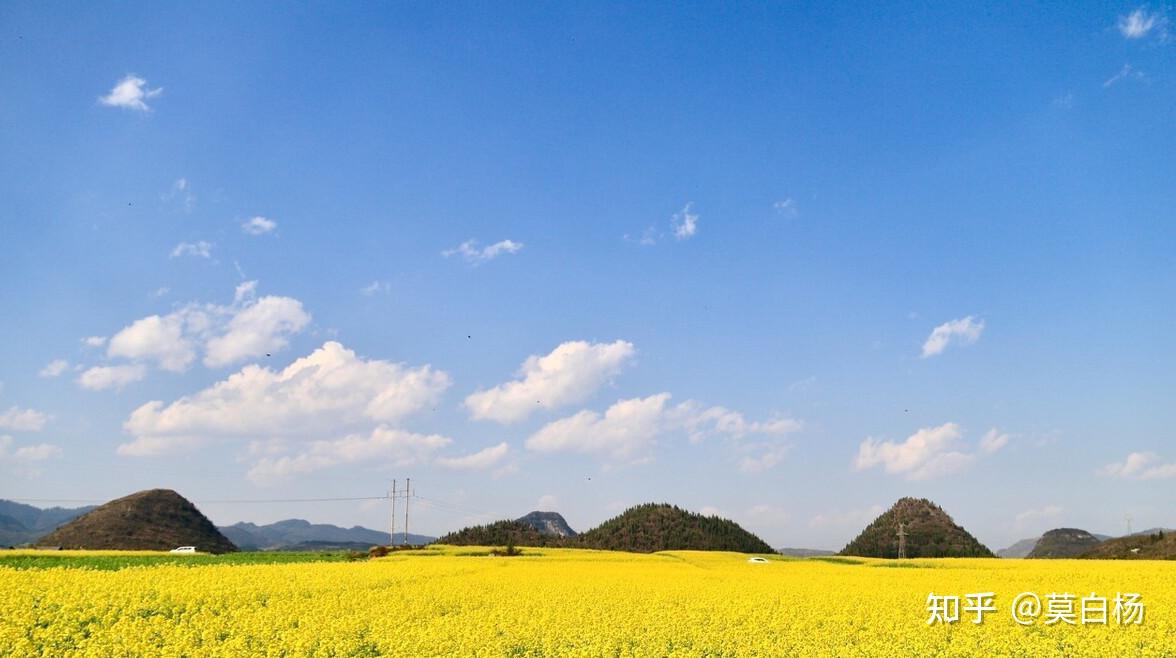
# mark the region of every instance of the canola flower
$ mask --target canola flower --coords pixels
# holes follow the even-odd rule
[[[493,558],[466,547],[444,547],[362,562],[207,566],[137,566],[111,572],[74,568],[0,569],[0,656],[174,657],[221,656],[527,656],[1176,656],[1176,564],[1144,561],[1042,561],[981,559],[820,561],[771,558],[767,564],[750,564],[745,555],[731,553],[669,552],[647,555],[567,549],[527,549],[521,558]],[[1008,611],[1013,597],[1022,591],[1112,595],[1121,591],[1139,592],[1147,608],[1144,624],[1018,626]],[[993,590],[996,609],[981,623],[927,624],[927,593],[963,594]]]

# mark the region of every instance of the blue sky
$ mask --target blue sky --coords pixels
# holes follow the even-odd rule
[[[427,533],[550,507],[585,529],[637,502],[662,501],[733,517],[774,544],[838,548],[900,495],[930,496],[993,549],[1062,524],[1103,532],[1176,523],[1167,504],[1176,489],[1173,391],[1176,105],[1172,9],[1158,5],[1079,3],[1057,6],[600,5],[178,6],[4,4],[0,9],[0,198],[0,302],[0,498],[102,500],[159,485],[198,501],[381,496],[392,478],[412,477],[421,498],[412,529]],[[385,528],[388,505],[380,502],[200,504],[217,523],[290,518]]]

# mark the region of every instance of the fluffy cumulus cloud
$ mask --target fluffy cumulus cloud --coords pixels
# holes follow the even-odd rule
[[[80,381],[86,388],[105,388],[145,377],[144,364],[152,364],[164,370],[178,372],[186,371],[203,351],[203,364],[212,368],[222,367],[280,351],[288,346],[290,337],[303,331],[312,319],[299,300],[282,296],[256,297],[256,280],[237,285],[232,305],[188,304],[166,315],[153,315],[134,321],[107,340],[107,358],[125,359],[134,363],[90,368]],[[90,372],[90,387],[83,381]],[[94,340],[93,346],[101,346],[104,341]],[[104,386],[99,383],[104,381],[112,382]]]
[[[911,480],[922,480],[951,474],[961,469],[972,461],[974,456],[956,449],[962,434],[961,429],[957,424],[949,422],[937,427],[925,428],[919,430],[902,442],[882,441],[869,437],[861,445],[854,466],[859,471],[881,465],[887,473],[901,475]]]
[[[466,470],[483,470],[497,465],[509,452],[509,446],[505,441],[498,444],[467,455],[455,457],[440,457],[435,461],[440,465],[448,468]]]
[[[0,414],[0,429],[21,432],[36,432],[42,430],[51,417],[45,413],[32,409],[24,409],[13,406]]]
[[[693,237],[697,232],[699,217],[697,213],[692,212],[692,203],[687,203],[682,210],[674,214],[671,221],[674,237],[679,240],[684,240]]]
[[[60,457],[62,453],[60,446],[44,443],[17,447],[13,437],[5,435],[0,437],[0,463],[25,464]]]
[[[949,321],[934,328],[922,347],[921,357],[926,358],[941,354],[951,345],[967,345],[975,343],[980,337],[985,327],[984,321],[975,319],[972,315],[962,318]]]
[[[503,255],[514,254],[518,252],[524,247],[522,243],[506,239],[480,249],[476,240],[471,239],[464,242],[452,249],[443,250],[442,255],[447,258],[453,256],[460,256],[468,262],[476,265],[493,259]]]
[[[146,100],[159,96],[162,92],[162,88],[148,89],[147,81],[137,76],[129,74],[119,81],[108,94],[99,98],[99,102],[104,105],[146,112],[152,109],[147,105]]]
[[[254,216],[242,224],[242,229],[246,234],[257,236],[272,232],[278,227],[277,222],[271,219],[261,216]]]
[[[1134,452],[1127,455],[1123,462],[1109,464],[1102,468],[1099,473],[1104,476],[1128,479],[1148,480],[1157,479],[1164,479],[1176,477],[1176,463],[1168,462],[1158,455],[1151,452]]]
[[[265,485],[294,476],[303,475],[342,465],[355,464],[369,464],[407,466],[427,461],[432,454],[450,444],[452,440],[444,436],[418,434],[380,425],[367,434],[352,434],[340,439],[314,441],[304,450],[296,454],[279,457],[264,457],[249,470],[248,477],[255,483]]]
[[[1162,11],[1151,11],[1144,5],[1127,14],[1118,16],[1117,27],[1123,37],[1134,40],[1141,39],[1154,35],[1163,41],[1167,38],[1168,19]]]
[[[647,397],[620,400],[609,407],[603,414],[588,409],[545,425],[527,439],[526,448],[539,452],[571,452],[600,455],[613,460],[635,462],[648,460],[653,446],[661,436],[673,433],[685,433],[694,444],[711,436],[728,439],[743,471],[756,472],[771,468],[781,461],[788,446],[781,440],[787,435],[798,430],[801,423],[790,419],[756,422],[746,421],[741,414],[719,407],[706,407],[693,400],[670,406],[670,393],[661,393]]]
[[[207,342],[204,364],[209,367],[220,367],[283,349],[288,345],[287,337],[301,332],[310,322],[310,315],[304,311],[300,301],[287,297],[267,296],[246,305],[230,317],[223,334],[210,338]]]
[[[68,369],[69,365],[68,361],[61,359],[54,359],[38,372],[39,376],[43,378],[54,378],[59,376],[65,372]]]
[[[123,364],[125,365],[91,367],[80,374],[77,381],[79,386],[88,390],[99,391],[113,388],[119,389],[128,384],[139,381],[145,378],[147,373],[147,367],[141,364]]]
[[[124,424],[124,429],[134,440],[119,446],[119,454],[138,456],[159,454],[212,439],[256,440],[279,437],[302,439],[392,423],[435,403],[451,383],[448,375],[429,366],[413,367],[376,359],[363,359],[333,340],[279,371],[252,364],[201,391],[168,404],[161,401],[148,402],[135,410]]]
[[[113,358],[124,358],[134,360],[153,361],[162,369],[177,372],[185,370],[196,358],[196,342],[192,335],[206,326],[206,320],[202,315],[180,311],[166,316],[153,315],[137,320],[112,336],[107,347],[107,356]]]
[[[588,410],[583,410],[572,416],[547,424],[527,439],[526,448],[541,452],[567,451],[585,453],[603,453],[618,459],[627,459],[643,451],[666,428],[666,404],[670,397],[667,392],[643,398],[637,398],[619,401],[609,407],[604,414]]]
[[[533,355],[526,359],[518,371],[518,379],[469,395],[465,400],[465,405],[473,418],[508,423],[522,421],[537,409],[551,409],[584,401],[616,374],[636,355],[635,347],[627,341],[618,340],[611,343],[589,343],[585,341],[572,341],[563,343],[545,356]]]

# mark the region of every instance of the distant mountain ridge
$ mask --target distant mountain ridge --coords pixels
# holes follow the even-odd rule
[[[313,524],[303,519],[288,519],[265,525],[243,522],[217,528],[242,550],[323,550],[331,548],[353,549],[389,544],[389,533],[373,530],[360,526],[345,528],[329,524]],[[431,543],[437,539],[434,537],[409,533],[407,542],[415,545]],[[404,543],[404,535],[398,532],[395,537],[395,544]]]
[[[460,545],[484,545],[556,546],[639,552],[653,552],[669,550],[713,550],[752,553],[775,553],[769,545],[731,520],[694,513],[671,505],[650,503],[636,506],[590,530],[576,536],[564,536],[542,533],[537,526],[519,519],[466,528],[441,537],[437,543]]]
[[[94,509],[94,505],[77,508],[52,507],[44,509],[8,500],[0,500],[0,546],[14,546],[31,543],[65,523]]]

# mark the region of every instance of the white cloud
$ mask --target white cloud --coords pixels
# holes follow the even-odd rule
[[[60,376],[62,374],[68,369],[69,365],[68,361],[61,359],[55,359],[48,364],[42,369],[38,373],[41,378],[52,378]]]
[[[203,363],[209,367],[220,367],[279,351],[288,346],[290,336],[300,333],[311,322],[311,315],[304,310],[301,302],[290,297],[267,296],[256,299],[257,281],[245,281],[235,288],[233,305],[189,304],[165,316],[154,315],[139,319],[118,332],[108,342],[107,357],[123,358],[138,362],[153,361],[162,369],[177,372],[185,371],[195,360],[200,349],[204,351]],[[92,344],[101,345],[100,339]]]
[[[505,441],[498,444],[470,454],[459,457],[442,457],[435,460],[438,464],[448,468],[466,470],[480,470],[492,467],[498,463],[509,452],[509,446]]]
[[[618,340],[612,343],[589,343],[585,341],[571,341],[563,343],[545,356],[534,355],[527,358],[518,371],[520,378],[489,389],[471,394],[465,400],[465,405],[473,418],[509,423],[521,421],[540,408],[551,409],[584,401],[602,385],[620,372],[636,353],[634,346],[626,341]]]
[[[234,303],[239,304],[245,301],[255,298],[258,280],[243,281],[235,287],[234,294]]]
[[[675,238],[679,240],[688,239],[696,234],[699,217],[699,214],[691,212],[692,203],[687,203],[680,212],[674,214],[671,219],[671,224]]]
[[[874,505],[868,508],[854,509],[843,511],[833,511],[814,515],[809,522],[809,526],[815,528],[826,527],[839,528],[844,527],[859,528],[872,521],[884,512],[884,508],[880,505]]]
[[[160,368],[175,372],[182,372],[196,359],[196,350],[194,342],[187,334],[186,326],[202,320],[181,311],[164,316],[153,315],[137,320],[111,337],[107,350],[107,356],[137,360],[154,360]]]
[[[854,467],[859,471],[882,465],[887,473],[901,475],[910,480],[921,480],[944,476],[958,471],[971,462],[974,456],[955,449],[962,434],[958,425],[950,422],[937,427],[920,429],[901,443],[868,438],[860,444]]]
[[[491,260],[503,254],[515,254],[523,248],[525,244],[506,239],[480,249],[477,246],[477,241],[472,239],[464,242],[454,248],[443,251],[442,255],[447,258],[456,255],[460,255],[468,262],[476,264]]]
[[[44,413],[31,409],[22,409],[13,405],[6,411],[0,414],[0,429],[23,432],[34,432],[42,430],[51,417]]]
[[[108,94],[99,98],[99,102],[105,105],[147,112],[151,108],[146,104],[146,100],[158,96],[163,92],[162,88],[148,89],[146,81],[134,75],[128,74],[114,86]]]
[[[353,434],[340,439],[315,441],[299,454],[277,458],[265,457],[258,461],[248,472],[249,479],[258,485],[267,485],[297,475],[304,475],[336,466],[356,463],[403,466],[423,463],[436,451],[450,444],[452,440],[444,436],[418,434],[380,425],[368,434]]]
[[[44,443],[14,448],[14,439],[10,436],[0,436],[0,463],[24,463],[37,462],[62,456],[62,449],[58,446]]]
[[[262,216],[254,216],[240,226],[245,233],[256,236],[265,234],[274,231],[277,227],[277,222]]]
[[[559,502],[557,497],[551,494],[547,494],[540,497],[537,503],[536,508],[537,511],[557,511],[559,506]]]
[[[101,347],[105,345],[107,338],[102,336],[90,336],[82,339],[83,344],[89,347]]]
[[[797,217],[799,213],[797,205],[793,199],[789,197],[779,201],[776,201],[773,205],[774,210],[780,215],[785,217],[792,218]]]
[[[1163,479],[1176,477],[1176,463],[1165,462],[1159,455],[1149,452],[1134,452],[1129,454],[1122,463],[1111,463],[1100,469],[1099,473],[1104,476],[1140,480]]]
[[[980,337],[985,327],[984,320],[976,320],[972,315],[964,318],[952,320],[936,327],[932,332],[923,345],[921,357],[926,358],[940,354],[950,345],[967,345],[975,343]]]
[[[288,337],[298,333],[308,325],[311,319],[310,315],[304,311],[300,301],[288,297],[266,296],[241,308],[228,322],[225,332],[208,340],[203,363],[209,367],[219,367],[284,349],[288,344]]]
[[[1016,514],[1015,518],[1017,525],[1024,525],[1032,523],[1037,523],[1056,519],[1061,516],[1064,510],[1061,506],[1053,505],[1048,505],[1040,508],[1029,509]]]
[[[1008,442],[1010,438],[1009,434],[1001,433],[997,428],[991,428],[980,440],[979,445],[979,449],[986,454],[994,454],[1003,448]]]
[[[211,257],[212,244],[206,241],[199,241],[195,242],[181,242],[174,248],[170,254],[170,258],[176,258],[186,256],[193,256],[207,259]]]
[[[175,180],[167,192],[161,195],[161,199],[166,202],[175,200],[182,207],[185,212],[191,213],[195,207],[196,197],[191,190],[190,185],[186,178],[180,178]]]
[[[364,360],[337,342],[331,341],[279,371],[252,364],[194,395],[186,396],[166,405],[161,401],[148,402],[134,411],[123,426],[134,440],[119,447],[120,454],[137,456],[155,454],[211,439],[256,440],[275,437],[306,438],[393,422],[435,403],[450,384],[449,375],[428,366],[412,367],[380,360]]]
[[[360,294],[367,296],[372,296],[378,293],[388,293],[390,290],[390,284],[385,281],[380,281],[376,280],[360,289]]]
[[[696,401],[687,401],[675,406],[667,406],[671,394],[661,393],[649,397],[620,400],[609,407],[603,415],[589,409],[547,424],[526,440],[526,448],[540,452],[573,452],[603,455],[612,459],[624,461],[641,461],[649,459],[649,452],[659,436],[673,432],[685,432],[693,443],[715,436],[721,436],[729,441],[739,459],[740,469],[749,472],[757,472],[769,469],[782,461],[788,446],[779,440],[800,428],[800,423],[791,419],[779,419],[763,422],[747,422],[741,414],[719,407],[705,407]],[[756,434],[753,440],[744,439]]]
[[[662,393],[643,398],[621,400],[611,405],[603,415],[594,411],[584,410],[572,416],[547,424],[526,440],[526,448],[541,452],[567,451],[585,453],[603,453],[618,459],[627,459],[647,449],[666,424],[665,406],[670,397],[670,393]]]
[[[1142,39],[1153,33],[1162,40],[1167,39],[1167,32],[1168,18],[1161,12],[1149,12],[1146,6],[1141,6],[1129,14],[1118,16],[1117,27],[1122,36],[1128,39]]]
[[[1103,88],[1108,88],[1123,80],[1142,80],[1146,77],[1144,73],[1135,69],[1129,64],[1124,64],[1122,68],[1114,75],[1109,78],[1102,84]]]
[[[87,369],[79,376],[77,383],[83,388],[90,390],[103,390],[111,388],[121,388],[126,385],[144,379],[147,373],[146,367],[141,364],[126,364],[114,366],[98,366]]]

